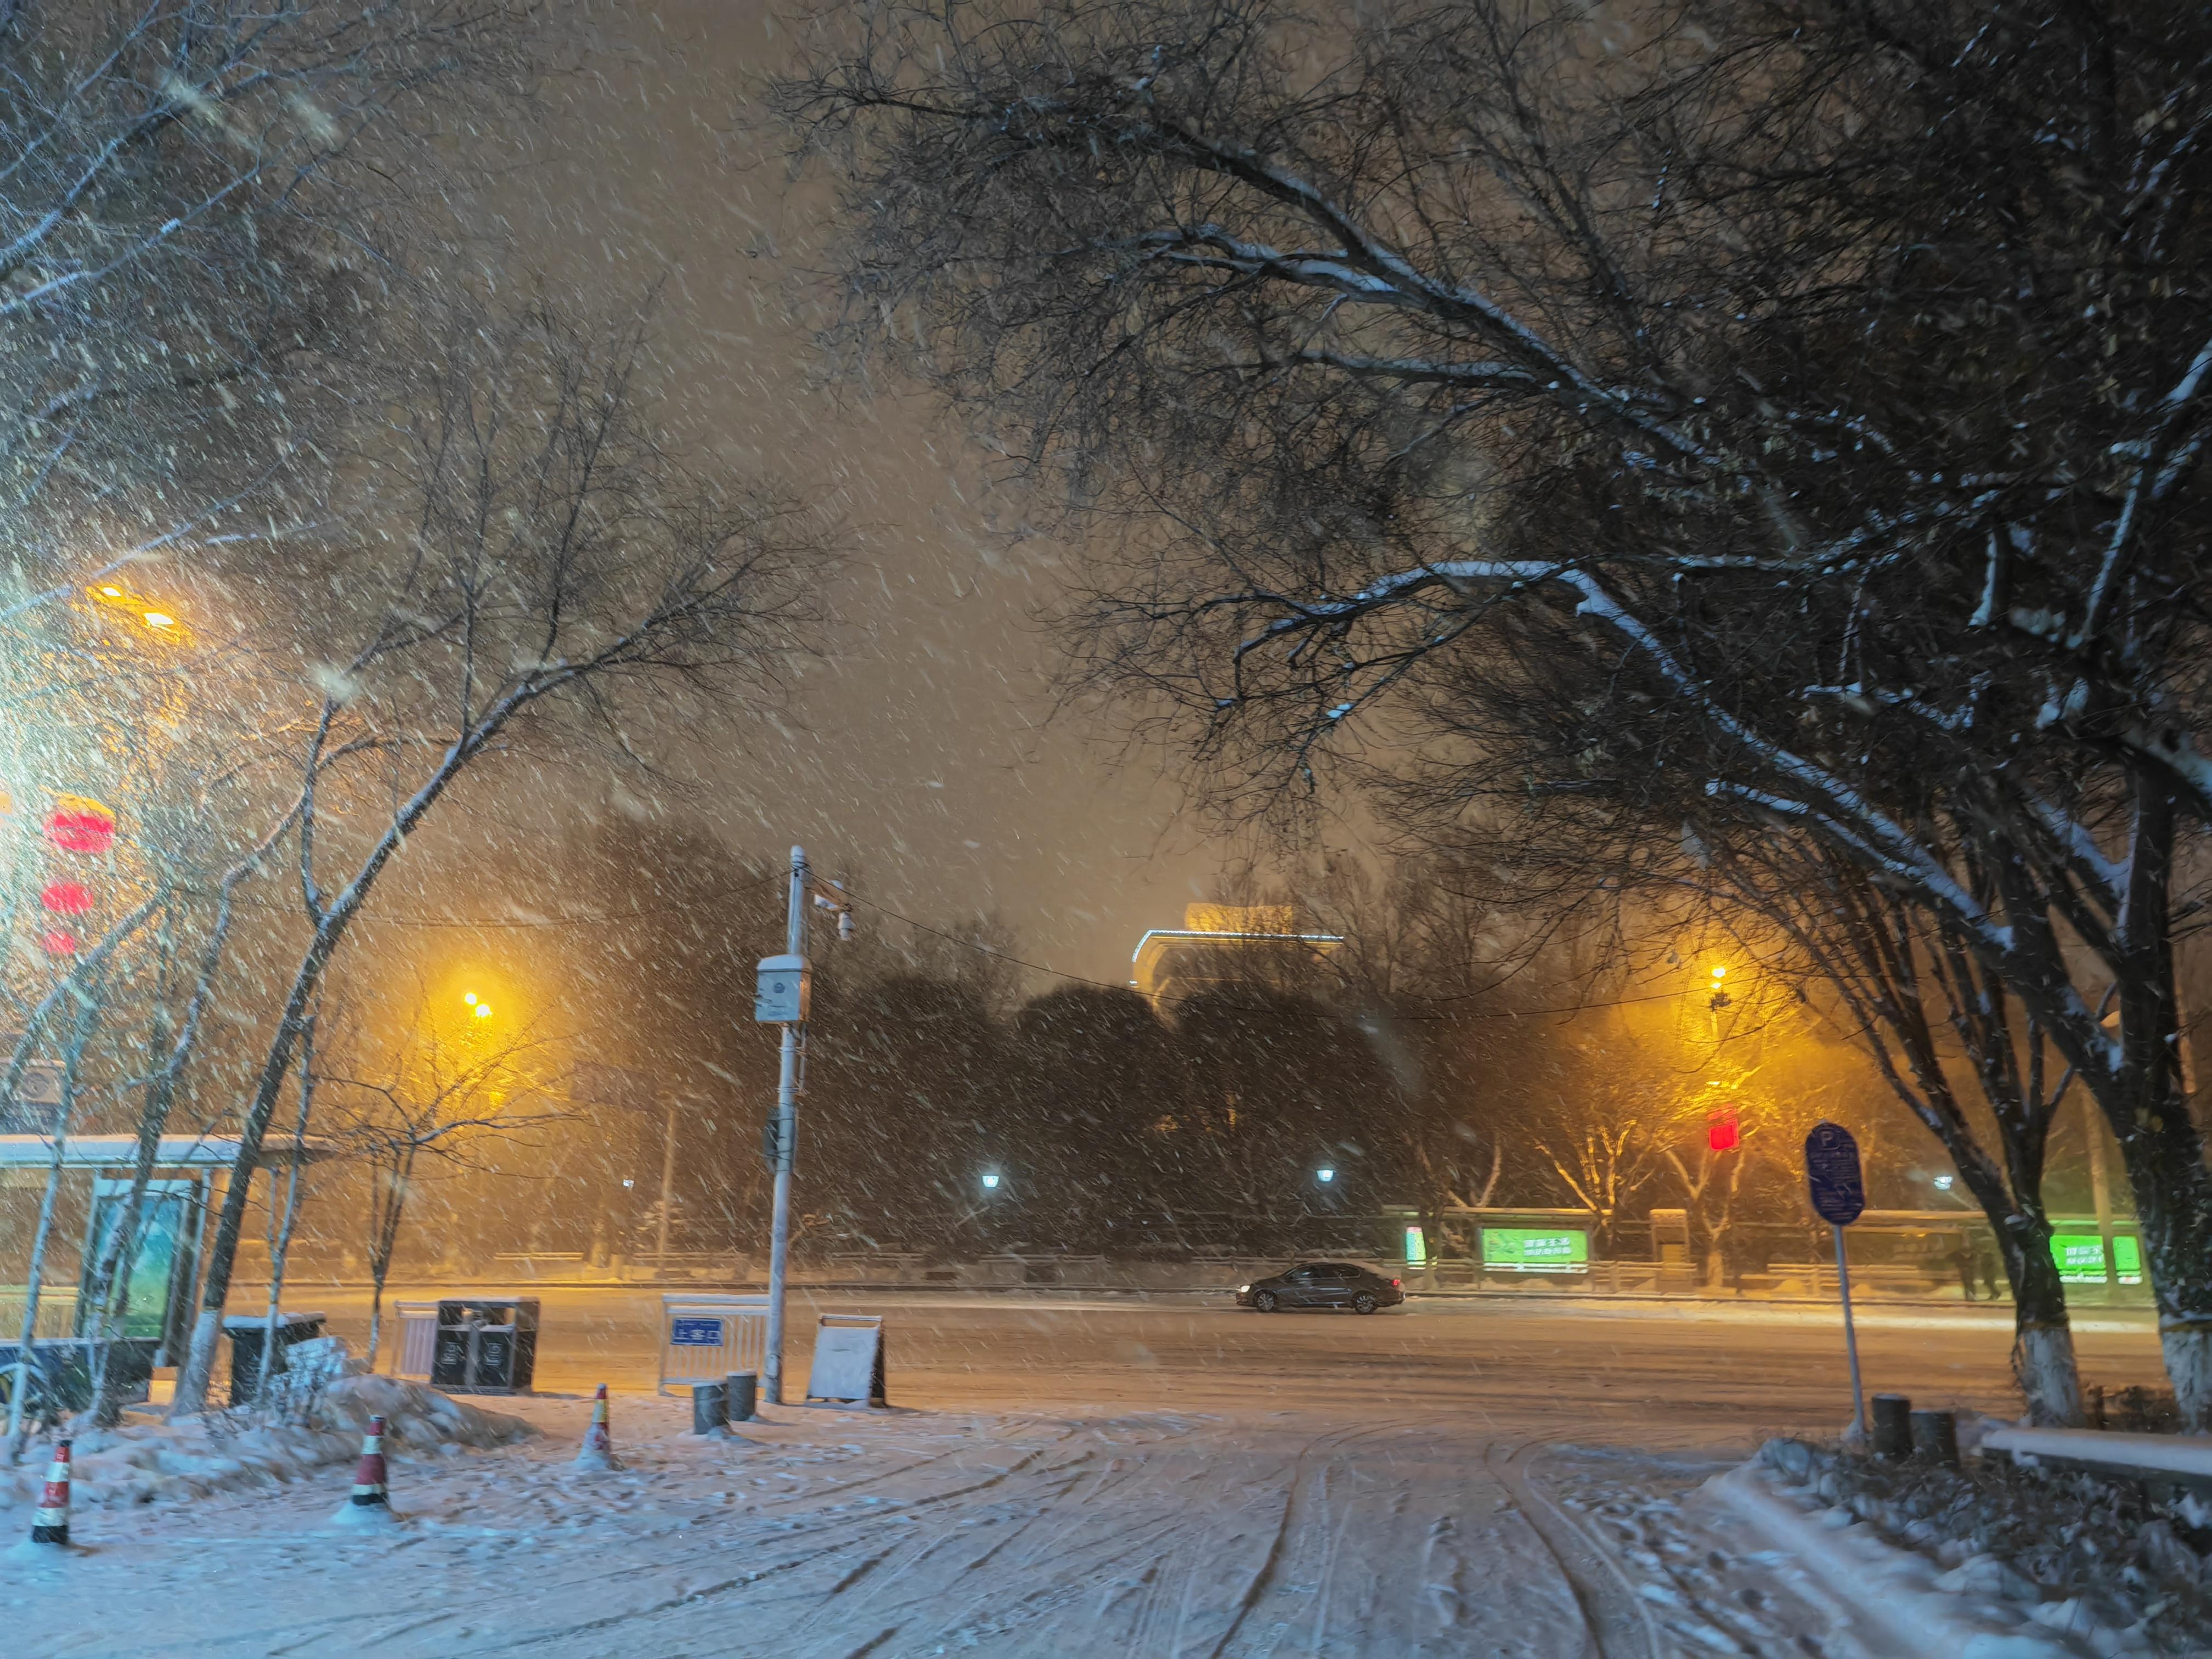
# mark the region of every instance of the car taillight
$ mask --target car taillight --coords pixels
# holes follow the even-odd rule
[[[1398,1278],[1394,1278],[1390,1280],[1390,1284],[1393,1288],[1401,1288],[1401,1281]]]

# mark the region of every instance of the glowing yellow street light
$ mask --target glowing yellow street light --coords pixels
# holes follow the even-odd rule
[[[478,1019],[483,1019],[490,1017],[492,1010],[489,1004],[479,1003],[475,1008],[473,1017]]]
[[[133,612],[148,629],[165,635],[181,635],[181,626],[176,616],[151,605],[143,595],[137,594],[117,584],[106,583],[88,590],[96,600],[116,609]]]
[[[1728,971],[1725,966],[1717,965],[1711,969],[1711,976],[1716,982],[1724,979]]]

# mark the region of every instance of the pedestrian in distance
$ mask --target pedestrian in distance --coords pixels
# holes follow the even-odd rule
[[[1999,1283],[2000,1262],[1998,1254],[1993,1244],[1986,1242],[1978,1242],[1973,1253],[1976,1272],[1982,1284],[1985,1299],[1992,1301],[1999,1299]]]
[[[1963,1299],[1969,1302],[1976,1300],[1975,1264],[1972,1255],[1965,1240],[1961,1239],[1947,1257],[1948,1261],[1957,1273],[1961,1285]]]

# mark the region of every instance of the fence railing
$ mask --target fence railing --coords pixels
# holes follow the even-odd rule
[[[39,1340],[62,1338],[72,1335],[77,1297],[75,1289],[43,1289],[40,1299],[34,1337]],[[27,1286],[0,1286],[0,1340],[13,1341],[20,1338],[28,1297]]]

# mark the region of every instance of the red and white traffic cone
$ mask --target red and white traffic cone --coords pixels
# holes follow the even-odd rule
[[[623,1467],[613,1453],[610,1429],[607,1386],[602,1383],[598,1386],[594,1397],[592,1419],[574,1463],[583,1468],[606,1470],[618,1469]]]
[[[352,1492],[348,1504],[333,1517],[333,1523],[355,1527],[377,1527],[394,1524],[398,1518],[390,1508],[387,1488],[387,1468],[381,1443],[386,1419],[376,1415],[370,1419],[356,1467]]]
[[[64,1437],[56,1443],[52,1460],[33,1518],[29,1541],[34,1546],[70,1547],[69,1516],[70,1499],[71,1441]]]

